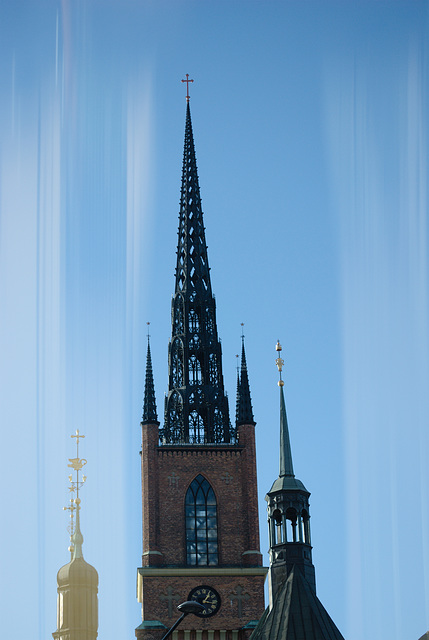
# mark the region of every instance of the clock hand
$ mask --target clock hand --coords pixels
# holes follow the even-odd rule
[[[206,604],[207,603],[210,596],[210,594],[208,594],[202,602],[202,604]]]

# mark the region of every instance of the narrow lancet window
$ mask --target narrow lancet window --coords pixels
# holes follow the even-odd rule
[[[217,517],[217,508],[215,494],[209,483],[200,473],[190,485],[186,494],[185,503],[186,531],[187,561],[187,565],[218,565]]]

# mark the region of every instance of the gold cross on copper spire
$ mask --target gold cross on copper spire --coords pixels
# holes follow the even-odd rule
[[[187,86],[187,91],[186,100],[188,103],[190,98],[189,93],[189,83],[193,83],[194,81],[193,79],[189,79],[189,74],[186,74],[186,79],[182,79],[181,82],[184,83],[186,82]]]

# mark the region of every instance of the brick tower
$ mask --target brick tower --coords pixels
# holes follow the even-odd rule
[[[264,581],[266,573],[259,547],[255,433],[244,345],[243,340],[240,376],[238,380],[236,425],[232,428],[223,380],[220,342],[217,333],[215,300],[212,294],[190,110],[188,97],[187,101],[175,288],[172,303],[172,331],[168,357],[169,386],[165,401],[164,424],[161,429],[157,416],[150,348],[148,344],[142,431],[142,484],[143,544],[142,567],[138,569],[137,589],[142,608],[142,622],[136,630],[137,639],[159,639],[178,617],[176,606],[189,599],[197,599],[207,608],[200,617],[189,615],[175,633],[177,640],[240,640],[248,637],[264,610]]]

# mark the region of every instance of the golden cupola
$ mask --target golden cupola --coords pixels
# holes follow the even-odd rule
[[[81,502],[79,496],[79,490],[85,481],[85,475],[80,480],[79,473],[87,460],[79,458],[79,439],[85,437],[77,432],[71,438],[76,438],[77,453],[76,458],[69,459],[69,465],[76,473],[75,480],[69,475],[71,497],[69,506],[64,508],[70,511],[71,522],[70,529],[71,545],[69,549],[71,553],[71,561],[58,570],[57,579],[57,590],[58,594],[57,607],[57,629],[52,635],[55,640],[96,640],[98,633],[98,574],[95,568],[84,560],[82,551],[83,537],[80,528],[80,514]]]

